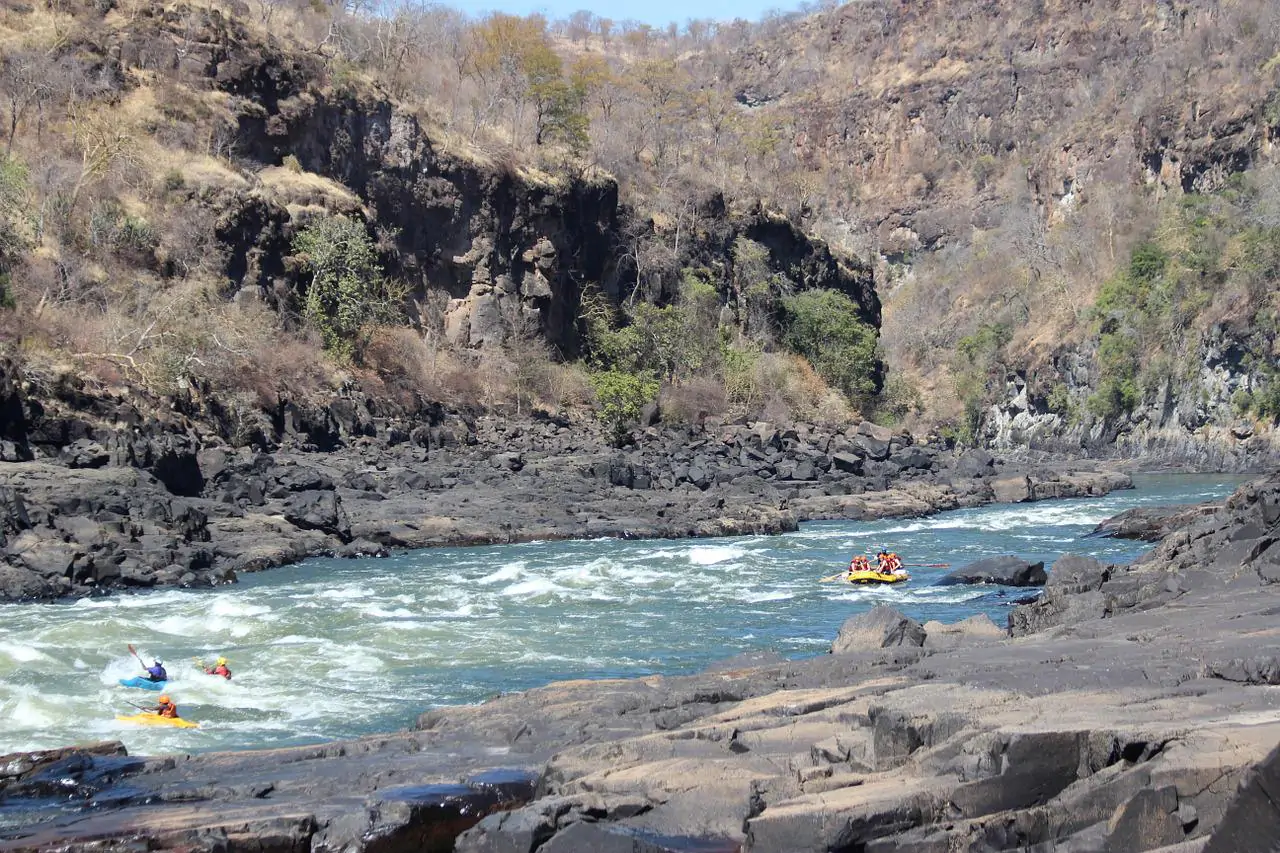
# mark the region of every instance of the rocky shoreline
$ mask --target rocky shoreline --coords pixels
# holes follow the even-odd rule
[[[955,452],[866,422],[840,430],[712,421],[691,427],[647,427],[628,448],[613,448],[595,425],[557,418],[525,419],[472,418],[439,410],[419,422],[376,421],[365,408],[337,403],[318,414],[286,409],[268,447],[234,447],[193,431],[150,434],[108,426],[70,430],[34,430],[24,445],[9,444],[12,461],[0,462],[0,600],[47,600],[167,586],[206,586],[234,581],[236,576],[322,554],[377,555],[394,549],[593,537],[660,538],[786,532],[807,519],[910,517],[988,503],[1101,494],[1131,485],[1128,475],[1087,463],[1009,464],[982,451]]]
[[[436,709],[423,715],[413,731],[303,748],[146,759],[125,756],[118,745],[0,758],[0,808],[30,807],[34,825],[0,831],[0,850],[377,851],[456,850],[468,853],[596,851],[913,851],[1161,851],[1171,853],[1270,851],[1280,836],[1280,814],[1271,796],[1280,764],[1280,708],[1270,686],[1280,683],[1274,615],[1280,603],[1280,475],[1241,487],[1219,510],[1166,537],[1150,555],[1126,567],[1068,555],[1055,562],[1043,598],[1012,611],[1013,638],[981,617],[950,626],[917,623],[883,606],[848,620],[828,655],[798,662],[748,656],[688,677],[563,682],[471,706]]]

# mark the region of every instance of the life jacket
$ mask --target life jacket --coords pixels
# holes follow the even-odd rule
[[[178,714],[176,704],[170,702],[169,704],[160,706],[159,710],[157,712],[160,716],[170,718],[178,718]]]
[[[900,559],[896,553],[889,553],[887,559],[887,566],[890,571],[895,571],[903,567]]]
[[[229,679],[233,676],[231,672],[225,665],[219,665],[206,671],[207,674],[223,676],[224,678]]]
[[[167,673],[163,666],[154,666],[146,669],[150,681],[167,681]]]
[[[867,557],[859,555],[852,558],[850,565],[850,571],[865,571],[870,569],[870,561]]]

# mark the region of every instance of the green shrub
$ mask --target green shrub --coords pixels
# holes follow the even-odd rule
[[[1105,420],[1111,420],[1133,411],[1137,406],[1140,400],[1137,386],[1133,378],[1107,377],[1102,382],[1099,387],[1087,400],[1087,407],[1090,412]]]
[[[606,426],[615,444],[621,444],[626,440],[630,428],[637,420],[643,408],[655,398],[659,389],[659,383],[651,376],[641,373],[629,373],[617,370],[607,370],[590,374],[589,381],[596,394],[599,407],[597,414],[602,423]]]
[[[1053,386],[1046,400],[1047,409],[1051,412],[1066,416],[1073,415],[1074,408],[1068,386],[1064,383],[1058,383]]]
[[[1235,391],[1231,398],[1232,407],[1237,415],[1244,415],[1248,413],[1253,406],[1253,396],[1247,389],[1241,388]]]
[[[321,334],[325,347],[342,358],[358,357],[364,343],[365,326],[388,312],[392,298],[373,243],[362,222],[342,215],[322,218],[304,227],[293,240],[293,250],[302,260],[312,277],[306,293],[304,314]]]
[[[163,180],[163,184],[166,191],[173,192],[182,189],[185,185],[185,177],[181,171],[177,169],[170,169],[165,174]]]
[[[1280,420],[1280,377],[1273,377],[1267,386],[1253,394],[1253,408],[1258,417],[1273,421]]]
[[[722,347],[721,357],[726,396],[729,403],[744,408],[754,407],[760,402],[758,385],[756,381],[756,371],[762,352],[759,346],[746,340],[736,345],[726,345]]]
[[[880,380],[876,330],[859,319],[858,306],[845,294],[831,289],[812,289],[782,300],[784,327],[783,342],[794,352],[805,357],[824,380],[854,401],[865,400],[878,392]]]
[[[925,408],[924,399],[919,389],[903,376],[895,374],[889,377],[883,390],[877,398],[872,416],[872,421],[885,426],[893,426],[899,423],[910,414],[922,414]]]

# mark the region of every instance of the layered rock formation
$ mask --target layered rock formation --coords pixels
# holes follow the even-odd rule
[[[43,811],[31,800],[28,827],[4,832],[0,850],[43,850],[87,843],[228,851],[273,849],[364,850],[456,849],[462,851],[987,851],[1010,850],[1139,851],[1266,850],[1277,841],[1271,754],[1280,732],[1268,684],[1280,668],[1266,665],[1277,603],[1271,551],[1280,520],[1280,477],[1241,488],[1221,512],[1165,540],[1149,557],[1130,567],[1099,567],[1079,558],[1057,560],[1050,582],[1052,619],[1015,618],[1021,637],[999,639],[984,625],[920,626],[887,610],[859,617],[842,632],[851,645],[807,661],[751,663],[689,677],[560,683],[464,708],[438,708],[423,715],[416,731],[299,749],[146,760],[141,767],[116,767],[90,755],[6,758],[3,796],[32,795],[60,779],[88,812]],[[1101,608],[1061,606],[1096,594]],[[1047,610],[1038,603],[1014,615]]]

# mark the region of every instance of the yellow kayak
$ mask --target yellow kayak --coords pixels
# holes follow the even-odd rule
[[[152,725],[167,726],[179,728],[199,728],[199,723],[180,718],[162,716],[152,713],[140,713],[132,715],[117,715],[115,720],[143,725]]]
[[[873,569],[869,570],[850,571],[844,578],[850,583],[857,584],[890,584],[902,582],[909,580],[909,575],[897,575],[890,572],[880,572]]]

